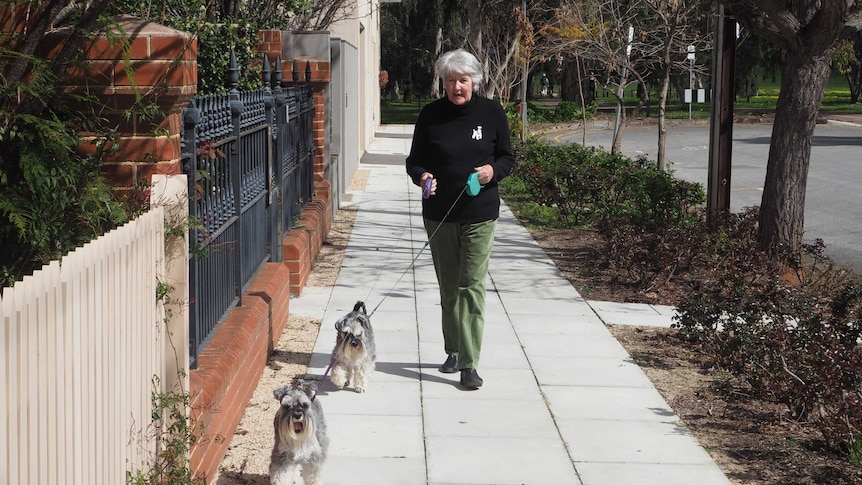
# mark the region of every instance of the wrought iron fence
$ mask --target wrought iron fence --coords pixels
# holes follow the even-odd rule
[[[282,260],[282,239],[312,196],[314,143],[313,134],[314,107],[310,76],[310,66],[306,66],[305,83],[282,86],[281,60],[276,61],[274,71],[265,57],[263,72],[264,87],[253,91],[238,92],[239,71],[233,53],[228,75],[231,88],[228,93],[195,97],[183,112],[183,170],[188,176],[190,231],[189,283],[190,339],[190,366],[196,369],[198,356],[221,322],[235,306],[242,306],[242,294],[265,262]],[[293,82],[299,82],[299,71],[294,61]]]

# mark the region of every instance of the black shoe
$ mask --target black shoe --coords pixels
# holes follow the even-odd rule
[[[450,374],[458,372],[458,356],[455,354],[449,354],[446,360],[439,368],[439,372]]]
[[[475,369],[462,369],[460,377],[460,384],[465,388],[473,390],[477,389],[483,385],[483,381]]]

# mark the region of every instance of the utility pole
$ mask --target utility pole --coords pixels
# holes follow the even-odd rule
[[[713,94],[711,104],[709,153],[707,195],[707,213],[709,225],[714,226],[718,214],[729,211],[730,207],[733,111],[735,96],[734,85],[735,63],[736,23],[734,19],[726,15],[724,5],[719,3],[714,37],[712,86]]]
[[[528,64],[529,59],[524,56],[524,61],[522,65],[521,94],[521,118],[522,122],[521,141],[526,141],[527,121],[527,96]],[[525,21],[527,17],[527,13],[526,0],[522,0],[522,11]]]

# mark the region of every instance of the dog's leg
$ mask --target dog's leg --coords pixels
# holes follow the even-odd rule
[[[347,381],[347,375],[344,366],[339,364],[335,364],[332,369],[330,376],[330,381],[339,389],[343,389]]]
[[[274,464],[270,466],[270,481],[271,485],[295,485],[299,470],[297,465],[294,464],[290,465],[275,466]]]
[[[354,390],[358,393],[362,393],[366,391],[368,377],[365,368],[359,368],[353,370],[354,382]]]
[[[305,485],[322,485],[322,481],[320,479],[320,468],[317,464],[313,463],[305,463],[302,468],[302,477]]]

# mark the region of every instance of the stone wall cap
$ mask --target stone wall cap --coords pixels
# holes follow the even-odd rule
[[[188,37],[190,34],[161,24],[141,19],[131,15],[123,14],[114,17],[114,19],[123,30],[132,37],[139,36],[143,34],[152,35],[157,35],[161,34],[175,36],[180,33]]]

